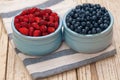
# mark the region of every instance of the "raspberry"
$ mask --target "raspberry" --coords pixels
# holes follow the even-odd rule
[[[15,23],[15,27],[18,31],[19,29],[20,27],[21,29],[21,25],[19,23]]]
[[[49,9],[45,9],[45,12],[49,14],[53,13],[51,12],[53,11]]]
[[[41,20],[39,24],[40,25],[47,25],[47,21],[43,20]]]
[[[32,26],[36,29],[39,29],[39,25],[38,24],[34,22],[33,24],[32,22]]]
[[[23,27],[21,28],[19,28],[19,32],[25,35],[28,35],[29,32],[27,28]]]
[[[48,22],[48,24],[47,25],[51,27],[55,27],[55,24],[52,22]]]
[[[29,21],[28,18],[24,18],[23,20],[24,22],[28,22]]]
[[[41,34],[40,30],[36,30],[32,33],[34,34],[32,35],[36,37],[41,35]]]
[[[57,22],[59,22],[59,17],[57,16],[55,16],[54,20]]]
[[[23,10],[21,14],[23,17],[23,15],[27,15],[28,14],[28,10]]]
[[[59,24],[57,23],[59,22],[55,22],[55,29],[57,29]]]
[[[53,10],[47,9],[43,9],[45,10],[39,9],[34,7],[34,8],[27,9],[22,11],[21,14],[16,16],[14,20],[14,24],[16,29],[22,34],[29,36],[43,36],[48,35],[48,34],[53,32],[58,28],[59,22],[59,18],[57,14],[57,13],[51,11]]]
[[[47,32],[43,32],[42,35],[43,36],[48,35],[48,33]]]
[[[49,19],[50,22],[54,22],[54,17],[52,16],[50,16]]]
[[[57,13],[54,12],[49,15],[53,16],[57,16]]]
[[[35,12],[35,11],[38,9],[34,7],[34,8],[29,9],[29,11],[31,14]]]
[[[33,36],[34,28],[33,27],[29,27],[29,36]]]
[[[38,24],[41,20],[41,18],[37,17],[35,17],[35,20]]]
[[[14,23],[18,23],[19,21],[18,17],[17,19],[16,17],[14,20]]]
[[[22,22],[20,23],[22,27],[28,27],[28,24],[26,22]]]
[[[46,32],[47,31],[47,27],[45,25],[41,25],[43,26],[40,26],[40,31],[42,32]]]
[[[53,33],[55,30],[56,29],[52,27],[48,27],[47,31],[49,32],[47,33]]]

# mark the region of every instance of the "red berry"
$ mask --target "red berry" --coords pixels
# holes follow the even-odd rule
[[[57,13],[54,12],[49,15],[53,16],[57,16]]]
[[[53,16],[49,16],[49,20],[50,22],[54,22],[54,17]]]
[[[18,31],[20,27],[21,29],[21,25],[18,23],[14,23],[15,25],[15,27]]]
[[[14,23],[18,23],[19,21],[18,17],[17,19],[16,17],[14,20]]]
[[[47,31],[49,32],[47,33],[53,33],[55,30],[56,29],[52,27],[48,27]]]
[[[21,16],[26,15],[28,14],[28,10],[23,10],[21,14],[19,15],[23,15]]]
[[[40,14],[40,12],[38,11],[34,13],[34,16],[39,16]]]
[[[51,27],[55,27],[55,24],[52,22],[48,22],[48,24],[47,25]]]
[[[22,22],[24,18],[24,16],[20,16],[19,18],[19,22],[20,20]]]
[[[47,27],[45,25],[41,25],[43,26],[40,26],[40,31],[42,32],[46,32],[47,31]]]
[[[48,33],[47,32],[43,32],[42,35],[43,36],[48,35]]]
[[[20,30],[19,31],[21,34],[28,35],[29,32],[27,28],[23,27],[18,29]]]
[[[57,22],[59,22],[59,17],[57,16],[55,16],[54,20]]]
[[[39,24],[40,25],[47,25],[47,21],[41,20]]]
[[[41,18],[37,17],[35,17],[35,20],[38,24],[41,20]]]
[[[33,36],[40,36],[41,34],[40,30],[36,30],[33,32]]]
[[[39,25],[38,24],[34,22],[33,24],[32,22],[32,26],[36,29],[39,29]]]
[[[38,9],[34,7],[30,9],[29,8],[29,12],[32,14],[33,13]]]
[[[33,36],[34,28],[33,27],[29,27],[29,36]]]
[[[29,21],[28,18],[24,18],[23,20],[24,22],[28,22]]]
[[[45,9],[45,12],[49,14],[53,13],[52,12],[52,10],[50,9]]]
[[[28,28],[28,24],[26,22],[22,22],[20,23],[22,27],[24,27]]]
[[[57,29],[59,25],[58,22],[55,22],[55,29]]]

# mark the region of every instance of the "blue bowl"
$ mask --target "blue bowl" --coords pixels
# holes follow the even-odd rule
[[[14,17],[11,24],[12,25],[13,35],[13,40],[15,45],[19,50],[25,54],[30,55],[36,56],[40,56],[43,55],[48,54],[54,51],[58,48],[59,48],[60,45],[62,41],[62,29],[61,31],[62,25],[62,20],[60,16],[58,17],[60,17],[59,21],[59,25],[56,31],[50,34],[45,36],[35,37],[27,36],[23,35],[19,32],[17,31],[14,25]]]
[[[114,20],[112,14],[109,12],[110,17],[111,21],[111,22],[108,28],[100,33],[96,34],[86,35],[79,34],[75,32],[68,28],[68,26],[66,24],[66,17],[71,10],[69,11],[65,14],[65,15],[63,19],[64,29],[64,35],[65,41],[68,45],[69,46],[76,51],[86,53],[95,53],[105,49],[106,48],[112,43],[113,31],[113,26]]]

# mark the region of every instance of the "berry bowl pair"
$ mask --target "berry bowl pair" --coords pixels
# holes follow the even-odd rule
[[[99,28],[98,30],[99,32],[98,33],[93,30],[93,33],[89,33],[91,32],[89,31],[85,33],[85,30],[83,29],[82,28],[81,33],[78,29],[80,28],[74,29],[73,30],[73,25],[71,28],[72,23],[66,23],[69,22],[74,22],[76,21],[72,21],[72,18],[71,20],[69,14],[73,14],[74,16],[72,17],[75,17],[75,14],[71,13],[70,13],[73,9],[69,11],[65,14],[65,15],[63,19],[64,29],[64,33],[65,41],[68,45],[70,47],[74,50],[79,52],[86,53],[95,53],[105,49],[106,48],[112,43],[113,31],[113,22],[114,22],[112,14],[108,11],[110,19],[110,22],[107,28],[102,31],[99,31]],[[73,23],[74,26],[74,28],[77,23],[77,20],[76,23]],[[100,24],[97,26],[96,26],[97,28]],[[79,23],[82,24],[78,26],[80,26],[83,24]],[[90,25],[89,23],[88,27]],[[68,20],[67,18],[68,15]],[[76,8],[78,8],[77,6]],[[91,27],[93,27],[92,25]],[[77,10],[76,11],[77,13]]]
[[[62,39],[62,30],[61,32],[62,24],[62,20],[60,16],[59,17],[59,23],[58,27],[55,32],[52,33],[48,35],[35,37],[36,36],[27,36],[22,34],[15,28],[14,21],[15,18],[13,18],[11,25],[12,25],[13,35],[13,40],[15,45],[19,50],[25,54],[30,55],[39,56],[44,55],[50,53],[54,51],[60,46]]]

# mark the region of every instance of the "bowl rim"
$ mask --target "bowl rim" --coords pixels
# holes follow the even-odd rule
[[[78,36],[79,37],[86,37],[91,38],[89,37],[93,38],[91,37],[96,37],[101,35],[108,31],[113,25],[114,21],[114,20],[113,16],[109,10],[107,10],[109,14],[111,21],[108,27],[103,31],[99,33],[95,34],[89,34],[87,35],[79,34],[73,31],[67,27],[66,22],[66,17],[71,10],[74,9],[73,7],[72,9],[68,10],[66,14],[64,15],[63,20],[64,28],[68,31],[74,35]]]
[[[11,27],[12,25],[13,34],[15,30],[15,34],[16,33],[22,37],[29,39],[44,39],[52,36],[56,34],[62,27],[62,17],[57,13],[59,17],[59,25],[57,29],[55,30],[56,31],[47,35],[38,37],[28,36],[21,34],[15,27],[14,22],[15,16],[19,15],[22,11],[19,12],[19,13],[12,18]],[[53,11],[53,10],[52,9],[52,11]],[[55,12],[55,11],[54,10],[54,12]]]

